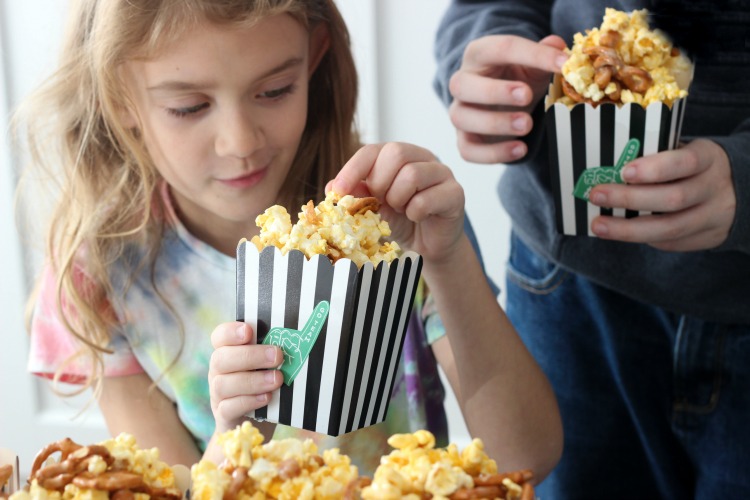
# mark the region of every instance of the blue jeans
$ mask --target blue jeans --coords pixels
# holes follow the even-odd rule
[[[685,499],[750,498],[750,326],[711,323],[692,317],[676,315],[621,295],[567,271],[535,254],[513,233],[507,273],[507,313],[522,338],[551,381],[559,402],[565,434],[563,456],[556,470],[536,489],[540,499]]]

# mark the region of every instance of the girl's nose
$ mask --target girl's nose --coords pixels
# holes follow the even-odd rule
[[[219,118],[219,122],[215,142],[215,149],[218,156],[223,157],[230,157],[245,158],[251,155],[264,144],[264,136],[261,129],[246,112],[240,109],[235,109],[228,113],[224,113]]]

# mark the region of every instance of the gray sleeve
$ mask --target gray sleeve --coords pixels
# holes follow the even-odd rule
[[[727,239],[716,251],[738,251],[750,254],[750,118],[747,118],[730,136],[716,137],[707,137],[723,147],[729,158],[736,195],[736,210],[733,224]]]
[[[486,35],[499,34],[513,34],[537,41],[551,33],[550,24],[551,1],[533,0],[523,0],[519,1],[505,0],[485,1],[453,0],[442,18],[437,32],[435,44],[435,55],[437,62],[437,70],[433,84],[438,95],[445,104],[449,104],[452,98],[448,89],[448,83],[450,78],[460,66],[465,47],[473,40]]]

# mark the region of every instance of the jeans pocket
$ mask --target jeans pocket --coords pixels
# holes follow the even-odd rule
[[[529,292],[542,295],[551,293],[562,283],[569,273],[556,264],[539,255],[528,247],[515,233],[511,231],[511,239],[510,256],[506,268],[506,276],[508,281],[520,287]]]

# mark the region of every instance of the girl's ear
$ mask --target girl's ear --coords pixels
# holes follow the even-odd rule
[[[328,26],[324,23],[320,23],[312,30],[310,38],[308,77],[313,74],[323,57],[327,52],[330,47],[330,36]]]

